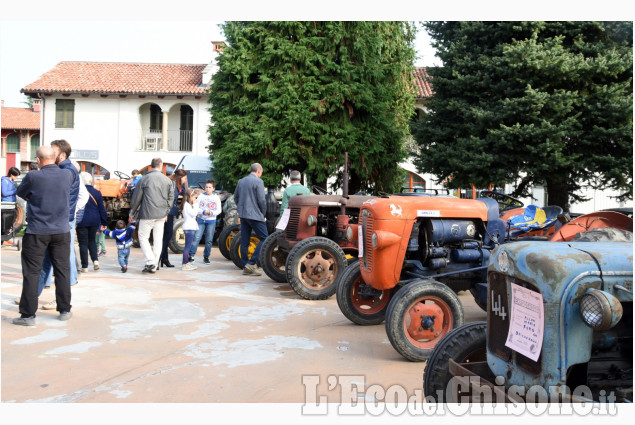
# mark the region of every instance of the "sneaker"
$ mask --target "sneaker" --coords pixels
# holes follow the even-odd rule
[[[127,266],[122,266],[121,268],[121,272],[124,273],[128,272],[127,271]]]
[[[244,266],[243,271],[243,275],[261,276],[262,274],[258,269],[256,265],[248,264]]]
[[[194,262],[194,257],[190,256],[189,255],[188,262],[190,263]]]
[[[61,312],[59,316],[59,320],[61,321],[65,321],[69,320],[72,316],[72,312],[70,311],[66,311],[68,312]]]
[[[94,269],[95,271],[99,270],[100,267],[99,262],[100,261],[94,261]]]
[[[57,305],[56,304],[56,300],[54,300],[50,302],[42,305],[41,308],[44,310],[55,310]]]
[[[82,273],[86,273],[88,272],[88,268],[82,268],[81,271]]]
[[[204,261],[202,261],[206,264],[210,264],[210,262],[209,257],[204,257]]]
[[[188,262],[189,263],[183,264],[181,270],[188,271],[196,270],[198,268],[192,264]]]
[[[29,317],[23,318],[23,317],[12,319],[12,323],[16,325],[27,326],[35,326],[36,322],[35,321],[35,315],[31,317]]]
[[[108,255],[107,254],[106,252],[100,252],[102,253],[98,253],[98,255],[99,257],[104,256]]]
[[[21,298],[15,298],[14,300],[15,304],[19,305],[21,300]]]
[[[142,271],[142,273],[155,273],[156,271],[156,266],[152,264],[153,265],[146,265]]]

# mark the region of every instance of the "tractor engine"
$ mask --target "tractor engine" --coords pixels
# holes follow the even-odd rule
[[[408,244],[404,266],[404,280],[408,279],[411,273],[424,274],[433,277],[437,274],[443,274],[460,270],[465,270],[465,272],[438,279],[444,281],[451,279],[455,290],[466,290],[471,288],[473,279],[480,276],[483,282],[487,280],[485,270],[469,271],[469,269],[487,265],[492,247],[484,245],[484,227],[482,222],[474,220],[432,219],[416,220],[413,225]]]

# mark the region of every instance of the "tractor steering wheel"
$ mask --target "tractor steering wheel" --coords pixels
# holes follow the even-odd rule
[[[125,173],[124,173],[120,171],[114,171],[113,173],[121,180],[130,180],[131,178],[130,176]]]
[[[508,195],[498,192],[492,191],[486,190],[488,191],[481,191],[478,197],[486,197],[491,198],[497,201],[501,213],[512,209],[518,208],[522,208],[525,204],[521,201]]]

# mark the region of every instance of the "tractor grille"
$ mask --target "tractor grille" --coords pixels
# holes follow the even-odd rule
[[[542,352],[536,362],[523,355],[512,350],[505,346],[506,340],[508,334],[511,315],[511,305],[508,298],[508,281],[524,287],[535,292],[540,292],[532,285],[520,280],[507,277],[501,273],[493,272],[489,274],[488,289],[488,347],[490,352],[505,361],[509,362],[513,355],[513,362],[521,369],[536,376],[541,372]],[[506,315],[501,315],[501,310],[504,306]]]
[[[300,208],[290,208],[290,215],[288,223],[285,230],[285,239],[289,240],[293,240],[297,239],[297,236],[300,218]]]
[[[373,232],[373,227],[374,221],[368,210],[364,210],[364,213],[362,217],[362,230],[364,235],[363,240],[364,245],[363,250],[364,254],[363,259],[363,265],[365,270],[372,270],[373,258],[372,236]]]
[[[507,289],[507,283],[505,275],[494,272],[489,274],[488,297],[488,346],[490,352],[505,361],[509,361],[511,357],[511,349],[505,346],[507,336],[509,329],[510,314]],[[503,317],[495,312],[493,308],[495,303],[505,308],[507,316]]]

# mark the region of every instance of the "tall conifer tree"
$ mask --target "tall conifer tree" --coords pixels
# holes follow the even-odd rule
[[[576,193],[583,183],[599,188],[626,189],[625,197],[632,198],[633,146],[632,108],[633,102],[632,66],[633,52],[632,22],[430,22],[425,25],[434,42],[444,66],[429,70],[435,94],[428,105],[430,112],[414,131],[420,149],[416,163],[419,169],[438,176],[455,187],[473,184],[484,188],[491,184],[520,182],[514,195],[526,195],[529,185],[545,184],[548,194],[548,203],[568,208],[569,201],[581,199]]]
[[[404,22],[226,22],[222,27],[228,45],[219,57],[219,67],[210,90],[212,124],[209,129],[211,142],[210,151],[217,179],[231,190],[239,178],[245,175],[251,162],[260,162],[265,170],[264,178],[266,185],[278,186],[283,175],[295,168],[307,174],[311,183],[325,188],[328,176],[338,175],[343,164],[345,151],[349,152],[350,186],[351,192],[361,189],[390,191],[399,186],[402,175],[397,164],[405,158],[404,142],[409,134],[408,122],[414,109],[412,85],[414,26]]]

